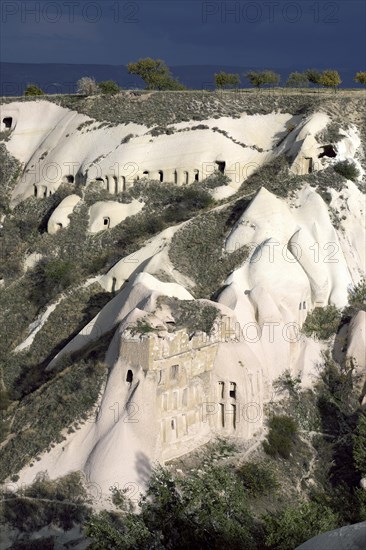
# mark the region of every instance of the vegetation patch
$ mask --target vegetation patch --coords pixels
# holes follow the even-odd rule
[[[191,332],[202,331],[210,335],[216,319],[219,314],[217,308],[204,302],[187,300],[182,301],[176,298],[161,297],[158,302],[158,306],[161,304],[167,304],[171,309],[175,322],[174,326],[169,330],[174,331],[184,328]]]
[[[11,433],[13,437],[8,439],[7,444],[3,447],[0,464],[0,479],[3,480],[10,475],[15,473],[47,449],[50,450],[52,444],[59,443],[65,439],[61,432],[66,428],[86,420],[88,413],[96,403],[107,374],[107,368],[103,361],[108,341],[102,339],[98,347],[93,349],[85,354],[84,358],[77,360],[65,359],[64,363],[49,381],[45,383],[35,391],[21,399],[14,411],[8,410],[5,414],[11,418]]]
[[[346,160],[347,161],[338,162],[338,163],[334,165],[334,170],[339,174],[348,180],[355,181],[357,180],[360,174],[359,170],[358,169],[354,163]]]
[[[21,164],[17,159],[10,155],[5,146],[4,143],[0,143],[0,216],[9,212],[10,195],[16,184],[22,169]]]
[[[294,446],[298,429],[295,421],[291,417],[284,415],[274,415],[269,420],[268,424],[269,428],[269,432],[267,436],[267,440],[263,442],[263,447],[266,453],[272,456],[279,456],[285,459],[289,458]]]
[[[66,531],[83,522],[90,516],[90,509],[88,505],[88,498],[79,473],[75,472],[51,482],[45,474],[38,475],[36,481],[31,485],[15,493],[3,492],[3,504],[0,517],[2,523],[6,523],[24,533],[31,533],[52,524]],[[40,548],[49,548],[41,545]]]
[[[249,253],[246,246],[229,253],[223,251],[224,240],[230,229],[234,210],[227,209],[202,215],[191,221],[174,235],[169,251],[169,256],[173,264],[181,273],[194,280],[195,284],[193,292],[197,298],[210,298],[224,282],[230,273],[245,261]]]
[[[278,484],[273,474],[270,469],[268,464],[261,464],[253,462],[246,462],[237,469],[237,474],[247,492],[253,497],[273,492],[277,488]]]
[[[316,307],[312,312],[307,315],[305,322],[302,327],[302,332],[309,337],[316,337],[322,340],[326,340],[337,333],[341,319],[341,311],[333,305],[329,305],[325,307]]]

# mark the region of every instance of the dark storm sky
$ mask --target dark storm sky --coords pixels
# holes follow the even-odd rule
[[[366,70],[366,2],[362,0],[323,1],[309,0],[286,1],[274,0],[252,1],[150,0],[104,0],[100,1],[78,0],[28,1],[1,0],[1,61],[29,63],[63,63],[124,64],[143,56],[161,57],[170,65],[218,64],[276,68],[297,67],[339,68],[348,66]]]

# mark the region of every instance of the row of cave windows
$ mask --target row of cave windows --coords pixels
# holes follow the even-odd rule
[[[187,407],[188,403],[188,387],[185,388],[183,388],[181,395],[181,402],[179,399],[180,391],[178,390],[173,391],[170,395],[167,391],[167,393],[162,394],[161,398],[162,400],[162,411],[166,411],[170,408],[174,410],[180,407]],[[169,408],[169,395],[173,396],[172,397],[171,405]],[[192,390],[194,393],[195,389],[193,386]]]
[[[118,187],[118,180],[117,176],[107,176],[103,177],[98,177],[94,180],[108,185],[108,190],[115,193],[119,192]],[[225,173],[226,161],[216,161],[218,171],[224,174]],[[184,178],[182,184],[189,184],[189,172],[184,170],[183,174]],[[164,170],[157,170],[159,182],[164,182]],[[193,170],[194,177],[194,181],[200,181],[200,173],[198,169]],[[124,176],[120,176],[120,180],[123,185],[123,191],[126,190],[126,180]],[[178,184],[178,173],[175,169],[174,174],[174,183]],[[142,178],[148,178],[150,174],[149,171],[144,171],[142,174]],[[110,187],[111,179],[113,177],[114,186],[114,190]],[[137,181],[140,179],[140,176],[135,176]]]
[[[126,190],[126,179],[123,175],[118,178],[117,175],[103,178],[101,177],[95,178],[95,181],[100,182],[104,185],[106,185],[109,192],[115,194]],[[46,186],[40,186],[40,190],[36,184],[34,187],[34,197],[41,196],[38,191],[43,191],[43,197],[51,196],[52,192],[48,192]],[[62,183],[67,183],[71,184],[75,183],[75,177],[72,175],[65,175],[62,179]],[[219,171],[224,173],[225,169],[225,162],[216,162]],[[185,171],[183,172],[184,178],[183,184],[189,184],[189,173]],[[164,182],[164,173],[161,169],[158,173],[160,182]],[[199,170],[194,170],[194,181],[199,181]],[[178,174],[176,170],[174,173],[174,182],[178,184]],[[143,177],[149,177],[149,172],[144,170]],[[136,180],[140,180],[140,176],[136,176]],[[113,185],[111,181],[111,180],[113,180]]]

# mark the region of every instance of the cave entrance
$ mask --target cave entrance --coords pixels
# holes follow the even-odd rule
[[[13,120],[12,117],[5,117],[3,120],[3,122],[6,130],[7,129],[11,129]]]
[[[130,368],[127,372],[126,378],[126,382],[131,384],[133,380],[133,373],[131,369]]]
[[[158,171],[159,177],[159,181],[162,182],[163,182],[163,171],[159,170],[161,171]]]
[[[226,162],[224,161],[215,161],[218,167],[218,171],[222,173],[223,175],[225,172]]]
[[[328,157],[331,158],[335,158],[336,156],[336,151],[335,151],[333,146],[331,145],[325,145],[320,148],[324,151],[318,155],[318,158]]]
[[[72,175],[65,175],[63,178],[63,183],[69,183],[73,184],[75,180],[74,176]]]
[[[103,220],[103,225],[105,228],[109,228],[110,226],[110,218],[108,217],[104,217]]]

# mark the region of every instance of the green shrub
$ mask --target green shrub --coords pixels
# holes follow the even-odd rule
[[[333,166],[334,170],[339,174],[345,178],[352,181],[356,181],[359,177],[360,173],[358,169],[354,163],[346,160],[346,161],[339,162]]]
[[[250,495],[254,497],[267,494],[274,491],[278,485],[273,474],[269,469],[268,465],[263,465],[252,462],[246,462],[238,468],[236,472],[245,489]]]
[[[319,534],[333,529],[338,526],[337,515],[328,507],[320,505],[314,502],[302,502],[295,508],[289,507],[276,514],[270,515],[265,518],[266,542],[266,548],[277,550],[292,550],[302,543]]]
[[[103,81],[98,83],[98,87],[103,94],[109,94],[111,95],[119,93],[120,89],[120,88],[116,82],[112,80],[106,80],[108,81]]]
[[[341,320],[341,312],[333,305],[329,305],[325,307],[316,307],[312,312],[308,314],[302,328],[302,330],[307,337],[316,337],[322,340],[326,340],[336,334]]]
[[[24,92],[24,95],[27,96],[39,96],[44,95],[44,94],[43,90],[38,87],[37,85],[33,84],[29,84]]]
[[[234,473],[227,468],[210,464],[202,469],[191,471],[188,476],[176,476],[166,469],[158,468],[153,472],[146,494],[139,503],[140,511],[138,515],[129,513],[119,516],[104,513],[94,516],[87,522],[86,533],[92,540],[92,549],[112,549],[121,550],[126,548],[146,550],[153,548],[172,548],[179,550],[190,548],[201,550],[208,548],[215,550],[227,547],[237,550],[255,550],[262,542],[256,522],[248,510],[245,491]]]
[[[348,300],[350,308],[352,309],[354,313],[360,310],[366,311],[366,279],[362,278],[356,285],[349,289],[348,296]]]
[[[293,419],[285,415],[273,415],[268,422],[269,430],[266,441],[263,442],[263,446],[266,453],[272,456],[279,456],[283,458],[288,459],[294,447],[297,433],[297,425]]]
[[[32,498],[54,500],[63,501],[67,500],[76,503],[86,502],[87,498],[87,494],[82,482],[82,480],[79,472],[72,472],[72,473],[52,481],[48,478],[47,474],[41,473],[37,475],[35,482],[31,485],[26,487],[23,492],[26,497]]]

